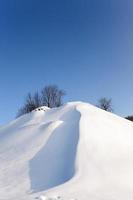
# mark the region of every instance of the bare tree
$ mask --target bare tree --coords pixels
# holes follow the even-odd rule
[[[133,121],[133,115],[129,116],[128,116],[125,118],[131,121]]]
[[[41,106],[41,103],[40,98],[38,92],[37,92],[33,95],[30,94],[32,93],[28,93],[27,97],[26,98],[24,106],[19,109],[17,116],[18,117],[22,115],[30,112],[40,106]]]
[[[105,98],[101,98],[98,103],[98,107],[106,111],[113,112],[112,103],[112,99],[108,99],[104,97]]]
[[[62,105],[62,99],[65,94],[65,92],[57,87],[56,85],[50,85],[45,87],[44,87],[40,95],[37,91],[33,96],[31,93],[28,93],[28,94],[25,101],[24,106],[19,109],[17,116],[18,117],[24,114],[28,113],[37,108],[41,106],[47,106],[51,108],[56,107],[58,107]]]
[[[41,97],[37,91],[33,96],[33,101],[36,108],[40,107],[41,105],[42,107],[41,101]]]
[[[58,86],[54,85],[51,85],[44,87],[41,93],[41,96],[42,104],[51,108],[56,107],[58,107],[62,105],[62,99],[65,94],[65,92],[64,91],[59,89]]]

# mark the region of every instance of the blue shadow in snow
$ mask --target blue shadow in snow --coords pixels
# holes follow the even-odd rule
[[[77,146],[79,138],[79,126],[80,114],[77,110],[74,110],[70,111],[59,119],[65,121],[57,128],[55,130],[50,137],[48,141],[45,145],[35,156],[30,162],[30,172],[31,190],[34,192],[38,192],[49,189],[53,187],[57,186],[66,182],[72,178],[75,172],[75,160],[77,148]]]

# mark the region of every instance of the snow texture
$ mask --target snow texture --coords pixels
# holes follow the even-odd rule
[[[5,126],[0,127],[0,200],[58,200],[126,200],[133,200],[133,123],[128,121],[113,114],[104,111],[89,104],[80,102],[72,102],[58,108],[50,109],[46,107],[42,107],[34,111],[19,118]]]

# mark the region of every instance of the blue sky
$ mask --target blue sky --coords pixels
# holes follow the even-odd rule
[[[133,114],[133,11],[133,0],[55,0],[1,0],[0,3],[0,90],[0,124],[6,123],[14,118],[19,107],[23,104],[25,96],[29,91],[32,92],[39,90],[44,86],[50,84],[56,84],[67,92],[67,94],[64,100],[69,101],[81,100],[95,104],[100,97],[104,96],[112,98],[115,112],[119,115],[124,116],[129,114]]]

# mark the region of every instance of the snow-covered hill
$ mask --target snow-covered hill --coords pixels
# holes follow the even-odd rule
[[[55,109],[41,108],[19,118],[7,125],[0,128],[0,200],[23,200],[46,199],[48,198],[68,200],[72,199],[83,200],[133,200],[133,123],[117,116],[99,109],[89,104],[78,102],[74,102]]]

